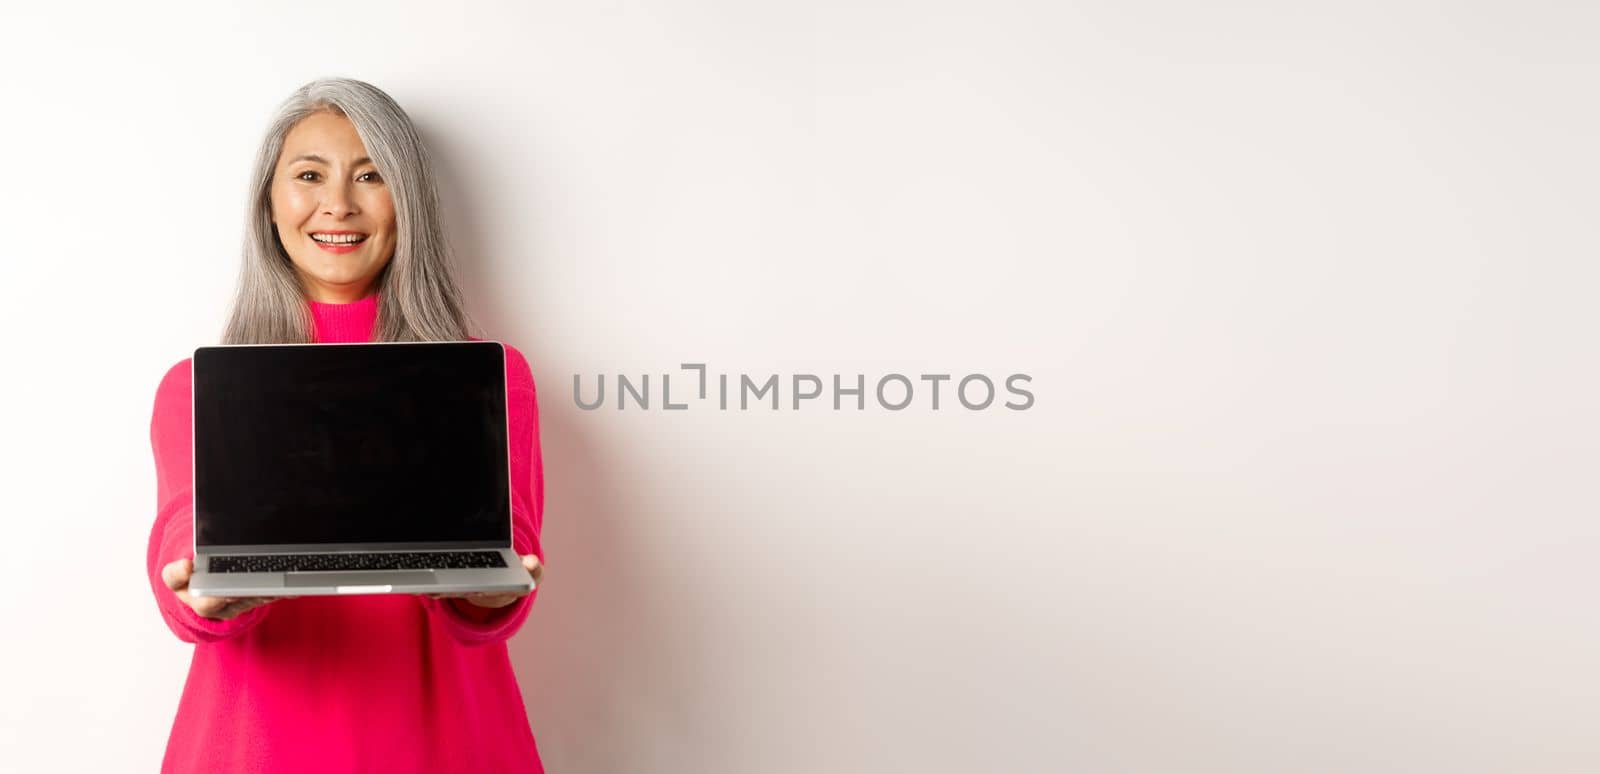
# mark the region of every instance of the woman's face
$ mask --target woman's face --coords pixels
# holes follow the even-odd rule
[[[370,158],[352,122],[336,113],[320,112],[303,119],[288,132],[270,184],[271,214],[279,239],[286,250],[309,298],[321,302],[346,303],[366,297],[376,277],[392,258],[396,242],[394,205],[387,187]]]

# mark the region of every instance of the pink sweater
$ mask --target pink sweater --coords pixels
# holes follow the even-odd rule
[[[461,600],[435,600],[413,595],[286,598],[225,621],[202,618],[177,599],[159,577],[163,565],[192,555],[191,361],[186,359],[168,370],[156,396],[150,432],[158,477],[158,508],[147,548],[148,576],[162,616],[180,640],[196,645],[163,762],[165,772],[542,772],[542,766],[505,643],[521,627],[538,591],[503,609],[483,609]],[[513,543],[518,554],[544,556],[538,538],[542,523],[543,483],[535,384],[523,355],[508,346],[509,427],[511,436]],[[318,342],[369,342],[377,312],[376,295],[350,304],[311,303]]]

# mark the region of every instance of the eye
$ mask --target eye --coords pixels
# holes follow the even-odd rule
[[[314,181],[318,176],[318,172],[307,170],[294,175],[296,179],[306,181]]]
[[[376,171],[369,171],[358,176],[357,180],[361,182],[381,182],[381,178]]]

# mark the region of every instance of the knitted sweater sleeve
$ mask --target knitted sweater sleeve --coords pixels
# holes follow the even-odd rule
[[[157,391],[151,424],[151,440],[157,476],[157,510],[147,546],[147,575],[161,615],[169,627],[180,640],[191,643],[209,642],[235,636],[251,628],[271,612],[272,604],[259,607],[226,621],[202,617],[181,601],[161,578],[162,567],[171,562],[183,558],[193,559],[192,362],[187,359],[169,369]]]
[[[508,397],[508,427],[510,435],[511,497],[513,549],[520,556],[534,554],[543,565],[545,558],[540,539],[544,499],[544,482],[536,389],[530,367],[522,353],[505,344]],[[432,599],[425,596],[418,597],[434,622],[464,644],[475,645],[503,642],[516,633],[526,619],[540,590],[536,589],[503,608],[480,608],[460,598]]]

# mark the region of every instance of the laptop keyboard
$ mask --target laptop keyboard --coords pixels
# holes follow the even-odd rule
[[[210,557],[209,571],[215,573],[376,570],[501,568],[506,566],[498,551],[465,551],[461,552],[382,552],[360,553],[229,555]]]

